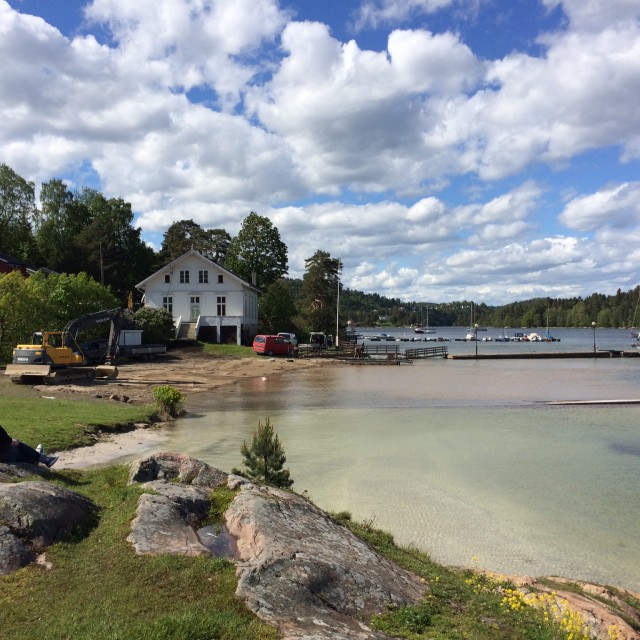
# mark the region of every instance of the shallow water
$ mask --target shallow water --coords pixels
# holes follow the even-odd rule
[[[336,365],[258,380],[210,394],[194,396],[189,416],[174,424],[159,447],[188,453],[225,470],[241,465],[240,444],[250,438],[259,420],[270,416],[283,443],[296,490],[307,493],[321,507],[332,511],[349,510],[357,520],[374,519],[375,525],[392,532],[398,542],[428,550],[436,560],[454,565],[472,564],[504,573],[557,574],[577,579],[588,579],[640,590],[640,405],[548,406],[546,400],[639,399],[640,358],[611,359],[464,361],[428,360],[405,366],[379,367]]]

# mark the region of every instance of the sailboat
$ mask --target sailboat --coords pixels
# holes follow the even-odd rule
[[[419,334],[429,334],[436,333],[436,330],[429,328],[429,309],[427,306],[427,316],[426,327],[423,327],[422,324],[416,325],[414,328],[414,333]]]
[[[553,342],[560,341],[560,339],[558,338],[553,337],[550,333],[549,326],[549,309],[547,309],[546,335],[545,336],[542,340],[542,341],[549,342]]]
[[[468,331],[487,331],[486,327],[482,327],[478,326],[477,329],[474,324],[473,317],[473,302],[471,302],[470,320],[470,324],[467,328]]]

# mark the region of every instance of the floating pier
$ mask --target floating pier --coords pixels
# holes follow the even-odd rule
[[[606,350],[600,350],[594,353],[593,351],[569,352],[549,352],[519,353],[503,353],[453,354],[447,355],[448,359],[457,360],[476,360],[499,359],[543,359],[576,358],[587,358],[640,357],[640,351]]]

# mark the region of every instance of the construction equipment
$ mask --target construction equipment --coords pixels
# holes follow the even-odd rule
[[[122,309],[118,308],[88,314],[68,323],[63,331],[41,331],[33,333],[31,344],[19,344],[13,351],[12,364],[6,367],[5,373],[14,383],[64,382],[74,379],[113,379],[117,377],[118,371],[114,363],[117,354],[119,334],[126,323]],[[95,327],[106,322],[110,322],[110,333],[104,354],[95,360],[100,363],[95,366],[89,366],[89,360],[77,342],[78,333],[82,330]]]

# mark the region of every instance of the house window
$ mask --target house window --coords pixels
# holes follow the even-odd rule
[[[217,299],[217,315],[220,316],[226,316],[226,297],[224,296],[218,296]]]
[[[218,277],[218,284],[223,284],[223,274],[219,274]]]
[[[183,284],[188,283],[190,282],[189,275],[189,271],[187,270],[180,270],[180,283]]]
[[[171,275],[169,274],[165,274],[164,277],[164,281],[167,285],[168,284],[171,282]]]
[[[207,284],[209,281],[208,274],[208,270],[199,270],[199,283],[202,284]]]
[[[168,312],[172,314],[173,310],[173,300],[172,296],[164,296],[163,299],[163,308],[165,308]]]

